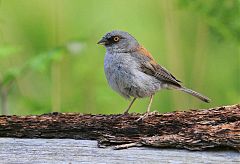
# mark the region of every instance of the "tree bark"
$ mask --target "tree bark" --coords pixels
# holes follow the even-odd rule
[[[101,115],[71,113],[53,113],[34,116],[0,116],[0,137],[34,138],[62,138],[85,139],[91,139],[98,140],[100,146],[109,146],[114,145],[116,149],[120,149],[135,146],[169,147],[178,148],[183,148],[191,150],[202,150],[215,147],[222,148],[233,148],[240,151],[240,104],[230,106],[217,107],[211,109],[176,112],[162,114],[158,113],[151,113],[146,119],[139,121],[135,121],[142,115],[137,113],[122,115],[123,114]]]

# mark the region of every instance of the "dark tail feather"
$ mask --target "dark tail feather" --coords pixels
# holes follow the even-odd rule
[[[197,98],[207,103],[211,102],[210,101],[210,99],[208,97],[204,96],[197,92],[190,89],[186,88],[182,86],[183,87],[176,88],[176,89],[184,92],[196,97]]]

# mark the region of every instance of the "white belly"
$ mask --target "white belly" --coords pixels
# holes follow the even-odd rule
[[[130,98],[130,96],[139,98],[146,97],[152,95],[156,92],[161,89],[161,82],[155,78],[140,71],[140,64],[139,64],[135,61],[136,59],[129,55],[125,54],[110,54],[106,53],[104,61],[104,66],[105,74],[109,84],[111,87],[113,89],[123,96],[127,98]]]

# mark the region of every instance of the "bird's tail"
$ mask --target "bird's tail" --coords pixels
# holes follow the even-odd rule
[[[197,92],[190,89],[186,88],[182,86],[183,87],[178,87],[174,89],[176,89],[182,91],[191,95],[207,103],[211,102],[209,101],[211,100],[207,97]]]

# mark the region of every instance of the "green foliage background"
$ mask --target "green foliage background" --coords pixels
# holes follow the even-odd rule
[[[95,113],[122,113],[129,103],[109,88],[104,74],[103,63],[105,49],[95,44],[105,33],[114,29],[119,29],[127,31],[137,38],[153,55],[158,62],[169,70],[187,86],[208,96],[213,100],[210,104],[205,104],[190,96],[176,91],[163,90],[155,96],[152,109],[162,112],[192,108],[202,108],[236,103],[240,103],[240,0],[193,0],[104,0],[100,1],[96,0],[1,0],[0,7],[0,80],[4,78],[10,70],[15,70],[13,75],[16,79],[9,92],[9,114],[39,114],[53,111]],[[148,99],[137,100],[130,112],[145,112],[147,105]],[[16,76],[16,70],[21,70],[26,63],[30,63],[23,74]],[[59,54],[57,60],[47,57],[52,55],[45,55],[53,52]]]

